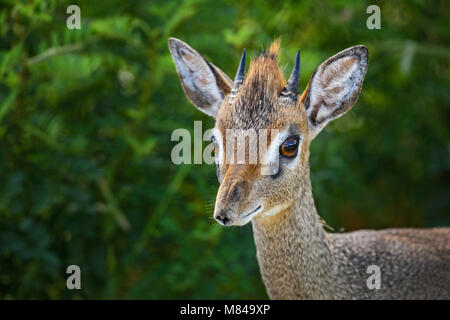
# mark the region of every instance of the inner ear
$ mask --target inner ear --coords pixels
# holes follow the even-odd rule
[[[213,117],[215,117],[222,102],[226,95],[231,92],[232,82],[224,72],[211,63],[194,49],[179,39],[173,38],[169,38],[169,46],[170,52],[175,63],[177,72],[184,91],[191,103],[203,112]]]
[[[341,116],[349,110],[355,103],[359,95],[368,64],[368,49],[364,46],[356,46],[345,50],[330,58],[320,65],[313,74],[307,87],[301,98],[307,113],[310,135],[313,139],[323,128],[328,122]]]

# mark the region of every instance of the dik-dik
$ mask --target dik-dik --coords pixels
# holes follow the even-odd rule
[[[450,228],[418,229],[390,229],[379,231],[364,230],[338,234],[327,233],[315,207],[310,180],[309,157],[309,144],[327,124],[350,110],[359,95],[368,64],[368,49],[362,45],[351,47],[333,56],[321,64],[312,75],[304,92],[299,96],[300,58],[299,53],[287,83],[277,62],[279,42],[275,42],[251,62],[247,75],[245,75],[245,50],[233,82],[226,74],[185,43],[175,38],[169,38],[169,47],[185,94],[198,109],[216,119],[212,140],[216,157],[217,174],[220,185],[215,204],[214,217],[220,224],[228,226],[252,223],[260,271],[270,299],[450,299]],[[222,161],[225,154],[235,154],[237,147],[227,149],[230,132],[245,132],[250,130],[267,132],[267,144],[258,142],[257,150],[263,149],[265,162],[249,163]],[[378,266],[381,284],[378,289],[368,287],[368,266]],[[244,137],[248,148],[254,147],[255,141]],[[268,167],[270,174],[262,171]]]

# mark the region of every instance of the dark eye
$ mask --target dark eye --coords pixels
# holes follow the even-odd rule
[[[211,137],[211,141],[213,144],[213,150],[215,154],[217,154],[219,150],[219,146],[214,136]]]
[[[219,150],[219,146],[214,136],[211,137],[211,141],[213,144],[213,150],[215,154],[216,157],[217,155]],[[222,179],[221,180],[220,169],[219,163],[216,162],[216,172],[219,183],[221,183]]]
[[[296,136],[292,136],[288,138],[281,144],[280,149],[280,155],[281,155],[288,158],[292,158],[296,156],[297,155],[299,138]]]

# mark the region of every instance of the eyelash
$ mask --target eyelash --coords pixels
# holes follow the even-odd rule
[[[216,141],[215,136],[212,136],[211,139],[211,141],[213,145],[213,150],[215,154],[216,155],[217,155],[219,147],[218,143]]]
[[[279,149],[280,155],[284,157],[289,159],[294,158],[296,157],[298,153],[299,141],[300,140],[298,136],[290,136],[280,145]],[[291,145],[286,145],[288,142],[292,142]]]

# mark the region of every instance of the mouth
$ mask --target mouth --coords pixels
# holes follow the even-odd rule
[[[262,208],[261,204],[260,206],[259,206],[254,210],[253,211],[242,216],[243,219],[245,219],[249,217],[251,218],[249,220],[255,215],[260,212],[260,211]]]

